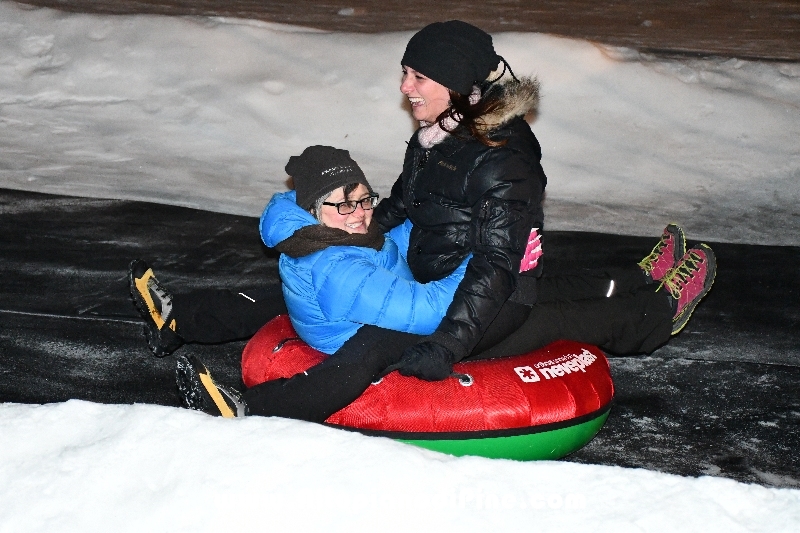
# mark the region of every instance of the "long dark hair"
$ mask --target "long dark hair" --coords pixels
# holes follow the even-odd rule
[[[496,83],[508,72],[515,83],[520,83],[505,58],[499,56],[503,66],[502,72],[492,80],[486,80],[479,85],[480,95],[480,100],[474,105],[470,103],[470,95],[464,95],[449,89],[451,106],[437,117],[437,121],[442,129],[457,136],[471,136],[486,146],[493,147],[503,146],[507,143],[507,139],[496,141],[489,138],[488,131],[483,117],[492,113],[503,107],[504,103],[503,98],[504,91],[501,85]],[[448,130],[443,121],[448,117],[460,123],[452,130]]]
[[[471,136],[486,146],[493,147],[503,146],[507,143],[506,139],[496,141],[489,138],[489,133],[486,129],[483,117],[493,113],[504,105],[501,88],[487,83],[482,89],[481,99],[474,105],[470,103],[470,95],[465,95],[449,90],[451,105],[435,119],[442,129],[456,136],[466,137]],[[444,122],[448,117],[458,122],[458,126],[450,131]]]

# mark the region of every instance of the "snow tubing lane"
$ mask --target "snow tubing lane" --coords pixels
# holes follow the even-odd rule
[[[427,382],[393,372],[368,388],[357,400],[329,417],[326,422],[330,426],[396,439],[422,447],[458,456],[470,455],[521,460],[556,459],[578,450],[591,440],[602,427],[610,411],[614,390],[608,362],[601,350],[594,346],[570,341],[558,341],[538,350],[517,356],[455,364],[454,371],[473,377],[469,386],[454,378],[438,382]],[[242,374],[245,385],[251,387],[269,380],[290,377],[319,363],[327,357],[298,338],[287,315],[281,315],[263,326],[247,344],[242,355]]]

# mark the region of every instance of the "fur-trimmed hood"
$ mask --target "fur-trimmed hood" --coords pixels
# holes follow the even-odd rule
[[[516,117],[520,117],[537,110],[539,101],[539,83],[537,79],[528,77],[517,78],[510,76],[505,76],[501,73],[493,72],[488,79],[494,80],[500,77],[498,81],[491,83],[481,99],[491,98],[500,100],[501,104],[490,113],[482,116],[475,122],[481,131],[488,134],[499,128]],[[449,136],[459,124],[457,120],[447,115],[441,123],[431,123],[420,121],[421,127],[418,131],[418,139],[423,148],[429,148],[440,143]],[[470,100],[473,104],[478,102],[479,90],[476,86]]]
[[[522,77],[515,79],[510,76],[504,76],[501,80],[491,85],[482,98],[493,97],[500,92],[500,97],[503,104],[490,114],[481,117],[481,130],[487,132],[494,130],[516,117],[522,116],[537,111],[540,98],[540,83],[536,77]]]

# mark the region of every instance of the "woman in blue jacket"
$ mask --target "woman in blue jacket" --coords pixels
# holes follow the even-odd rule
[[[263,243],[281,252],[279,267],[285,302],[292,322],[299,336],[311,346],[332,356],[304,373],[255,386],[240,394],[235,390],[216,384],[203,364],[195,358],[178,357],[178,388],[186,406],[219,415],[240,416],[246,413],[267,416],[281,416],[321,422],[354,400],[391,365],[397,362],[402,354],[401,346],[412,342],[390,342],[389,337],[399,341],[434,332],[452,301],[453,295],[464,274],[469,257],[451,274],[439,280],[423,284],[415,281],[406,261],[410,223],[400,225],[385,235],[370,221],[377,199],[363,173],[347,151],[325,146],[311,146],[299,156],[291,157],[285,171],[293,178],[295,190],[274,195],[262,215],[260,226]]]
[[[327,354],[333,354],[365,324],[421,335],[430,334],[435,330],[452,300],[453,294],[464,273],[466,262],[452,274],[439,281],[423,284],[415,281],[406,261],[410,223],[401,225],[384,235],[376,231],[362,233],[354,231],[368,228],[376,198],[365,184],[359,183],[353,191],[350,186],[339,187],[330,194],[334,201],[324,203],[321,211],[330,209],[338,220],[316,220],[312,214],[298,205],[296,191],[275,194],[264,211],[260,223],[262,239],[267,246],[280,251],[279,268],[284,297],[292,323],[299,336],[315,349]],[[338,227],[346,233],[330,231]],[[345,197],[357,199],[344,201]]]

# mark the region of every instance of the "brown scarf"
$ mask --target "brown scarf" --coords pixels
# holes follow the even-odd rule
[[[277,244],[274,249],[293,258],[303,257],[331,246],[354,246],[371,248],[378,251],[382,249],[384,242],[384,236],[376,222],[369,226],[367,234],[350,234],[343,230],[319,225],[306,226],[294,232],[292,236]]]

